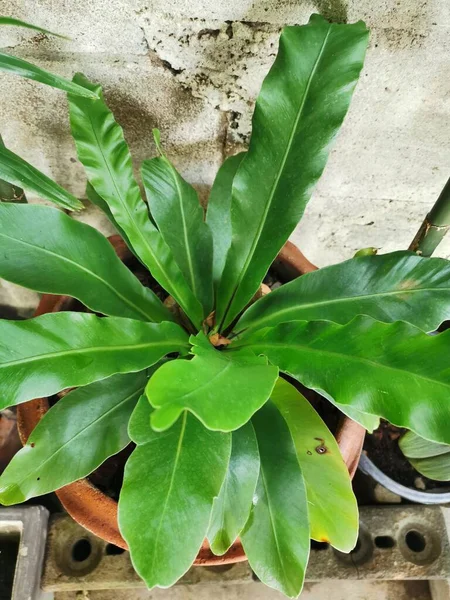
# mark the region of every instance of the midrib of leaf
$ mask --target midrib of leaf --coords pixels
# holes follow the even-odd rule
[[[151,342],[132,345],[97,347],[93,346],[87,348],[73,349],[57,352],[48,353],[17,360],[0,363],[0,369],[6,367],[17,366],[48,359],[49,358],[54,358],[76,354],[83,354],[93,352],[105,352],[125,350],[131,349],[134,350],[167,345],[172,343],[172,340],[166,339],[160,342]]]
[[[224,539],[225,517],[225,504],[226,498],[229,479],[230,474],[229,473],[229,467],[223,484],[224,490],[223,496],[224,500],[221,504],[221,511],[220,522],[221,526],[219,530],[219,538],[222,546],[220,551],[222,551],[224,546],[227,545],[227,540]],[[211,541],[214,543],[214,540]]]
[[[164,503],[156,534],[152,559],[151,570],[153,574],[157,551],[156,550],[159,543],[159,539],[161,532],[162,524],[164,520],[168,505],[170,496],[172,492],[176,473],[179,461],[181,456],[182,446],[185,434],[187,419],[187,411],[183,411],[182,423],[178,442],[172,472],[168,490]]]
[[[47,463],[61,452],[64,448],[70,444],[86,431],[100,421],[105,418],[111,413],[127,402],[132,398],[138,394],[142,394],[145,387],[144,385],[140,390],[135,391],[117,404],[112,407],[106,412],[102,414],[79,431],[69,440],[65,442],[50,456],[42,462],[39,468],[28,472],[19,482],[15,482],[14,484],[7,487],[4,491],[18,487],[31,475],[44,467]]]
[[[301,349],[308,352],[317,353],[324,355],[339,357],[345,360],[358,363],[359,362],[367,363],[373,367],[387,369],[405,375],[413,376],[428,382],[442,386],[448,389],[450,385],[444,382],[424,376],[413,371],[408,371],[379,362],[375,362],[367,358],[325,350],[316,349],[309,346],[305,346],[301,344],[293,344],[281,342],[266,342],[264,345],[264,349],[272,347],[279,347],[286,348]],[[248,343],[238,347],[247,346],[254,347],[256,344]],[[338,402],[344,406],[349,404]],[[370,415],[372,413],[365,413]]]
[[[255,329],[256,327],[260,328],[261,324],[272,319],[275,315],[278,316],[288,313],[315,307],[356,301],[360,299],[369,299],[397,295],[404,296],[408,294],[428,292],[440,293],[443,292],[448,294],[450,290],[450,284],[448,288],[420,288],[399,290],[395,290],[387,292],[382,292],[357,296],[349,296],[327,300],[307,303],[305,304],[299,304],[293,307],[278,310],[264,316],[257,320],[252,322],[247,328],[239,331],[236,335]],[[302,319],[293,319],[296,320],[304,320]]]
[[[294,138],[298,125],[302,116],[304,107],[307,99],[312,80],[316,72],[324,52],[325,47],[331,30],[331,25],[329,25],[328,30],[323,42],[317,58],[310,74],[299,110],[295,119],[283,157],[280,167],[278,170],[277,175],[273,184],[261,218],[258,224],[257,233],[254,238],[251,247],[239,276],[233,292],[224,314],[221,325],[222,327],[228,312],[239,288],[246,273],[260,239],[261,234],[277,188],[279,184]]]
[[[103,284],[109,289],[121,300],[129,306],[151,321],[153,320],[150,316],[127,298],[121,294],[111,285],[101,277],[78,263],[64,256],[26,241],[14,238],[0,232],[0,236],[30,247],[35,248],[42,252],[53,256],[72,265],[96,279]]]
[[[172,165],[164,156],[163,158],[169,166],[171,172],[175,183],[179,200],[180,210],[182,221],[183,226],[184,244],[188,261],[190,277],[191,279],[191,287],[195,295],[197,296],[196,278],[194,273],[192,256],[187,231],[186,221],[183,203],[182,200],[182,193],[179,184],[178,178]]]
[[[197,387],[193,390],[189,392],[185,393],[178,398],[178,401],[182,401],[182,400],[200,392],[206,388],[210,387],[212,383],[220,377],[224,375],[231,367],[233,365],[232,361],[228,360],[226,365],[223,367],[216,373],[211,377],[204,383]]]

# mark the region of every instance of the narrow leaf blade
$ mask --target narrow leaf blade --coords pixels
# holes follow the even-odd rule
[[[82,203],[76,198],[34,167],[2,145],[0,145],[0,177],[9,183],[23,188],[28,191],[36,193],[40,197],[50,201],[66,209],[73,210],[80,210],[84,208]]]
[[[230,460],[227,472],[218,497],[214,500],[210,524],[208,532],[208,537],[212,551],[218,555],[223,555],[231,546],[247,522],[251,508],[259,473],[259,455],[257,441],[251,422],[232,432],[232,444]]]
[[[45,34],[64,39],[71,39],[66,36],[59,34],[21,20],[10,17],[4,16],[0,16],[0,26],[14,26],[21,27],[37,31]]]
[[[155,433],[149,426],[151,408],[146,399],[142,397],[132,417],[130,424],[130,435],[137,446],[127,463],[119,503],[119,524],[121,532],[130,547],[131,558],[135,569],[149,587],[168,587],[173,584],[189,569],[201,546],[207,531],[214,497],[218,495],[227,469],[231,446],[231,435],[208,431],[191,415],[185,413],[178,423],[165,434]]]
[[[0,399],[0,409],[38,397],[49,396],[65,388],[86,385],[118,373],[138,372],[154,364],[168,353],[186,351],[188,339],[184,331],[177,324],[168,322],[157,324],[122,318],[110,317],[100,318],[93,314],[61,312],[52,314],[47,314],[25,321],[12,321],[0,320],[0,385],[2,392]]]
[[[262,582],[292,598],[296,597],[300,594],[303,584],[309,556],[310,542],[306,490],[296,453],[287,425],[274,404],[269,401],[252,419],[257,438],[261,464],[259,477],[252,509],[249,519],[240,537],[251,567]]]
[[[23,449],[17,453],[0,478],[0,503],[7,505],[23,502],[30,498],[51,492],[88,475],[108,458],[122,450],[130,442],[127,430],[129,418],[145,386],[147,378],[145,371],[137,374],[117,375],[76,390],[69,393],[46,413],[33,431]]]
[[[220,287],[217,321],[225,329],[251,299],[271,264],[302,216],[313,189],[325,166],[330,146],[338,131],[347,112],[363,63],[368,40],[368,31],[362,21],[353,25],[329,23],[315,14],[306,26],[283,28],[277,58],[262,86],[256,105],[253,120],[250,147],[234,178],[231,210],[233,242],[228,255]]]
[[[110,316],[127,317],[143,321],[165,321],[174,320],[173,316],[152,291],[142,285],[119,259],[107,239],[94,228],[72,219],[59,210],[37,205],[0,204],[0,277],[38,292],[68,295],[78,299],[90,309]]]

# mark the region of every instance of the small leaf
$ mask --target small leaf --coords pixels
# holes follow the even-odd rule
[[[231,213],[233,243],[228,254],[219,290],[216,321],[224,331],[253,297],[271,264],[302,216],[314,188],[324,169],[332,142],[336,136],[347,112],[363,63],[368,41],[368,31],[363,22],[344,24],[329,23],[314,14],[307,25],[286,27],[282,30],[277,58],[264,81],[256,103],[252,124],[252,134],[249,149],[240,165],[233,182]]]
[[[165,321],[174,320],[173,316],[152,291],[144,287],[119,259],[107,239],[94,228],[72,219],[59,210],[37,205],[0,204],[0,276],[7,280],[42,293],[61,294],[75,297],[92,310],[106,315],[132,318],[144,321]]]
[[[212,231],[214,247],[213,266],[213,274],[214,284],[216,291],[220,281],[225,264],[227,254],[230,247],[232,238],[231,217],[230,211],[233,179],[240,164],[246,153],[242,152],[226,159],[220,168],[217,174],[210,192],[207,208],[206,221]]]
[[[261,581],[270,587],[280,591],[287,596],[293,598],[300,594],[303,584],[309,556],[310,542],[306,491],[293,442],[285,421],[273,403],[269,401],[254,416],[252,421],[257,437],[261,463],[260,472],[250,517],[241,535],[243,546],[251,567]]]
[[[211,550],[217,555],[223,555],[231,546],[247,522],[252,504],[259,473],[259,456],[258,447],[253,427],[250,422],[232,432],[232,444],[230,460],[227,472],[218,497],[214,501],[208,534]]]
[[[425,439],[410,431],[405,434],[399,441],[399,446],[405,456],[419,473],[430,479],[440,481],[450,481],[450,445],[444,444],[440,444]]]
[[[216,350],[209,342],[204,333],[191,337],[189,342],[193,345],[191,352],[195,357],[191,360],[177,360],[163,365],[150,380],[145,393],[155,410],[151,418],[152,427],[159,432],[171,427],[185,409],[193,413],[207,428],[218,431],[231,431],[244,425],[250,418],[268,399],[278,376],[278,368],[268,365],[265,357],[258,357],[247,351],[230,354]]]
[[[142,179],[150,207],[151,213],[164,240],[170,249],[180,270],[196,298],[203,304],[203,315],[205,319],[212,310],[213,302],[212,271],[213,249],[211,232],[208,225],[204,221],[204,212],[201,206],[196,192],[192,186],[183,179],[165,155],[142,162]]]
[[[24,321],[14,321],[0,320],[0,409],[35,398],[54,394],[66,388],[86,385],[118,373],[137,372],[153,365],[168,353],[176,352],[185,353],[187,346],[187,335],[177,324],[168,322],[157,324],[122,318],[110,317],[101,318],[92,314],[69,312],[47,314]]]
[[[98,97],[96,93],[88,89],[83,86],[65,79],[65,78],[55,75],[24,60],[6,53],[0,52],[0,70],[11,74],[20,76],[59,89],[68,93],[92,100]]]
[[[40,197],[50,201],[66,209],[73,210],[79,210],[85,208],[79,200],[21,158],[0,144],[0,177],[4,180],[11,184],[22,187],[26,190],[35,193]]]
[[[59,34],[21,20],[10,17],[0,16],[0,26],[16,26],[26,28],[37,31],[42,33],[60,38],[69,40],[70,38],[66,36]]]
[[[150,219],[147,205],[142,199],[138,185],[134,177],[130,153],[121,128],[116,122],[112,113],[104,101],[100,86],[91,83],[81,74],[77,74],[73,79],[98,95],[100,100],[90,101],[69,95],[70,121],[72,134],[74,138],[79,159],[84,166],[90,183],[98,195],[108,206],[115,221],[133,247],[135,253],[165,290],[172,295],[197,327],[201,327],[203,316],[202,307],[191,291],[162,236]]]
[[[279,378],[272,393],[271,399],[277,407],[288,425],[294,444],[307,491],[311,539],[329,543],[342,552],[350,552],[355,546],[358,535],[358,509],[349,474],[335,439],[323,421],[305,397],[284,379]]]
[[[450,370],[448,364],[448,351],[450,340],[450,330],[435,336],[430,336],[413,326],[403,322],[384,324],[367,317],[357,317],[345,326],[329,322],[313,322],[295,321],[260,330],[245,338],[245,342],[232,343],[228,348],[244,348],[266,355],[271,363],[278,365],[280,370],[299,380],[305,386],[315,390],[342,407],[348,406],[364,413],[381,417],[400,427],[405,427],[428,439],[444,443],[450,443],[450,431],[449,424]]]
[[[127,431],[128,421],[135,406],[144,389],[147,378],[145,371],[137,374],[117,375],[70,392],[46,413],[36,426],[23,449],[16,454],[0,478],[0,503],[7,505],[23,502],[30,498],[51,492],[88,475],[109,457],[123,449],[130,441]]]
[[[191,415],[186,412],[175,426],[163,434],[154,432],[150,427],[150,417],[151,407],[143,396],[132,416],[129,429],[131,438],[137,446],[127,463],[119,503],[119,524],[121,532],[129,546],[133,566],[149,588],[171,586],[189,569],[201,546],[207,531],[214,497],[218,495],[227,469],[231,446],[231,435],[208,431]]]
[[[440,258],[423,258],[411,253],[395,252],[387,255],[359,257],[306,274],[281,287],[257,301],[245,312],[234,329],[239,332],[246,330],[244,335],[254,330],[290,321],[301,321],[326,320],[344,324],[350,321],[358,314],[364,314],[383,322],[406,321],[426,331],[433,331],[445,320],[450,318],[450,262]]]

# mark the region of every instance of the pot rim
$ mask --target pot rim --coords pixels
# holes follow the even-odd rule
[[[100,538],[128,551],[128,546],[121,535],[118,524],[118,503],[95,487],[88,479],[84,478],[59,489],[56,493],[62,505],[75,521]],[[345,463],[352,479],[356,471],[361,454],[366,430],[360,425],[344,415],[339,424],[335,436]],[[30,434],[41,418],[49,409],[48,398],[39,398],[17,406],[18,428],[21,441],[24,446]],[[238,537],[229,550],[222,556],[213,555],[206,538],[193,564],[199,566],[215,566],[246,561],[246,556],[242,545]],[[317,269],[292,242],[288,241],[278,255],[277,261],[288,268],[293,278]],[[44,294],[39,304],[34,316],[38,316],[50,312],[58,312],[70,297]],[[122,261],[130,254],[119,234],[108,238]]]

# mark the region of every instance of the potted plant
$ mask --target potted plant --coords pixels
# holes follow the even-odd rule
[[[299,381],[367,429],[373,430],[381,417],[438,443],[450,443],[449,412],[448,333],[428,336],[449,314],[449,262],[405,252],[363,256],[306,274],[262,296],[260,284],[301,217],[314,186],[323,171],[330,146],[344,118],[364,60],[369,34],[364,24],[331,24],[315,14],[307,25],[284,28],[277,57],[257,99],[249,151],[226,160],[217,175],[205,215],[193,188],[182,178],[164,153],[157,130],[154,135],[159,156],[143,163],[141,172],[147,203],[134,179],[130,155],[121,130],[105,102],[100,88],[78,73],[73,80],[99,99],[69,95],[71,131],[88,177],[88,198],[104,210],[135,257],[151,274],[144,286],[119,260],[109,242],[97,231],[50,207],[0,203],[0,277],[38,291],[77,299],[91,312],[59,311],[18,322],[0,321],[0,409],[75,388],[48,410],[0,479],[0,501],[7,505],[60,488],[85,476],[132,441],[135,446],[126,464],[117,519],[135,569],[149,587],[170,587],[190,566],[207,539],[213,553],[220,555],[241,543],[250,564],[261,581],[293,598],[301,592],[311,539],[327,542],[343,552],[351,552],[358,535],[357,505],[337,443],[315,410],[292,382]],[[8,161],[0,152],[0,176],[58,203],[62,192],[49,180],[42,181],[21,158]],[[79,202],[64,196],[65,207],[79,209]],[[116,516],[104,513],[104,521]]]

